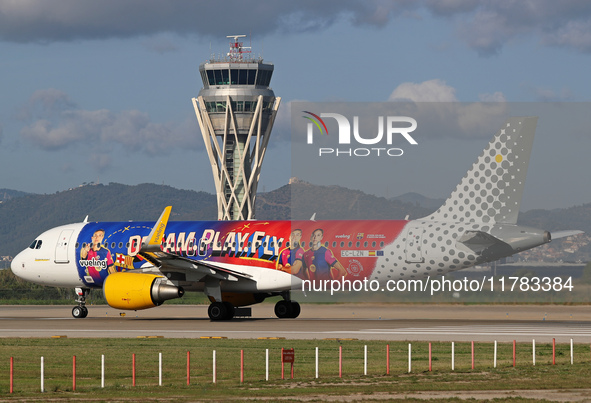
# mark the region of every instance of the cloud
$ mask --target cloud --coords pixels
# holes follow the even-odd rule
[[[508,105],[504,96],[500,91],[493,94],[479,94],[480,102],[466,103],[457,102],[456,89],[440,79],[434,79],[418,83],[403,83],[394,89],[388,100],[403,104],[397,107],[416,119],[425,133],[439,137],[458,137],[462,138],[491,136],[491,127],[495,127],[502,122],[508,111]]]
[[[106,154],[117,148],[130,152],[138,152],[150,155],[160,155],[174,148],[199,149],[201,145],[196,121],[189,119],[181,123],[154,123],[147,113],[136,110],[128,110],[116,112],[104,109],[96,110],[84,110],[77,107],[64,92],[53,89],[36,91],[21,109],[19,114],[27,124],[20,131],[21,137],[40,149],[50,151],[72,148],[86,150],[90,153],[97,150]],[[94,157],[93,164],[101,169],[111,163],[110,158]]]
[[[253,0],[228,0],[223,3],[211,1],[177,0],[171,3],[158,0],[105,0],[99,1],[61,0],[0,0],[0,40],[22,43],[34,42],[39,43],[148,36],[164,33],[183,35],[192,34],[218,38],[233,33],[246,33],[256,30],[256,35],[317,31],[324,30],[338,22],[346,21],[354,26],[383,27],[396,17],[413,18],[426,10],[434,17],[449,20],[460,39],[480,55],[489,56],[499,53],[506,44],[523,37],[534,36],[542,45],[567,47],[586,53],[591,52],[591,3],[587,0],[508,0],[504,1],[488,0],[370,0],[366,1],[348,0],[257,1]],[[175,44],[158,41],[149,45],[153,51],[164,52],[175,50]]]
[[[496,92],[492,94],[485,93],[483,94],[479,94],[479,100],[483,102],[507,102],[505,97],[503,93],[501,92]]]
[[[554,90],[547,88],[534,86],[525,84],[521,86],[526,92],[531,94],[540,102],[559,102],[572,101],[576,98],[572,91],[568,88],[564,87],[559,90]]]
[[[33,115],[39,118],[47,118],[63,110],[74,108],[76,107],[75,103],[70,100],[68,95],[63,92],[52,88],[35,91],[31,96],[25,105],[18,109],[16,116],[18,120],[26,120],[31,119]]]
[[[424,102],[456,102],[458,101],[455,95],[455,88],[447,85],[444,80],[434,79],[433,80],[425,81],[421,83],[403,83],[396,87],[389,97],[388,101],[401,101]]]
[[[583,21],[570,21],[565,25],[557,30],[551,31],[545,34],[543,38],[544,43],[551,45],[571,47],[586,53],[591,53],[591,20],[588,19]]]
[[[567,0],[563,1],[547,0],[526,1],[522,0],[497,1],[491,0],[474,2],[470,1],[463,2],[458,0],[436,1],[427,1],[427,6],[434,15],[451,19],[456,25],[457,34],[468,46],[484,56],[489,56],[499,53],[508,42],[524,37],[531,36],[537,37],[540,43],[547,45],[568,47],[587,53],[591,52],[591,3],[586,0]]]
[[[99,2],[72,0],[18,0],[20,1],[0,1],[0,39],[13,42],[40,42],[69,41],[81,39],[104,39],[114,37],[121,38],[169,32],[179,34],[196,34],[219,37],[236,32],[245,33],[256,29],[257,35],[273,32],[294,32],[313,31],[323,29],[342,19],[347,19],[354,25],[364,25],[381,26],[387,23],[392,16],[407,9],[416,7],[412,1],[406,0],[399,1],[373,0],[361,2],[354,0],[333,0],[278,1],[230,0],[223,3],[210,1],[178,0],[169,3],[158,0],[103,0]]]
[[[177,51],[179,49],[177,45],[171,40],[163,37],[156,38],[151,38],[143,42],[143,46],[150,51],[160,54],[168,53]]]

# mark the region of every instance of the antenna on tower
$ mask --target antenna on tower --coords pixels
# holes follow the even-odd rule
[[[230,42],[230,50],[227,54],[227,56],[230,60],[230,62],[239,62],[243,61],[243,53],[251,53],[251,51],[246,49],[251,49],[251,47],[244,47],[242,42],[238,42],[238,38],[246,37],[246,35],[230,35],[226,38],[233,38],[233,42]]]

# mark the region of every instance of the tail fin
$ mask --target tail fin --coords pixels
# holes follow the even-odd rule
[[[435,213],[425,218],[429,220],[486,223],[504,223],[513,224],[517,222],[530,155],[538,117],[513,117],[506,120],[500,129],[472,167],[446,201]]]

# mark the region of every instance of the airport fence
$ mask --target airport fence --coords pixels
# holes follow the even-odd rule
[[[399,342],[363,341],[351,339],[299,340],[230,340],[218,338],[181,340],[151,337],[140,340],[130,339],[56,339],[2,339],[0,345],[0,393],[77,391],[81,389],[91,390],[106,388],[167,386],[172,387],[217,384],[227,385],[262,382],[283,382],[292,378],[296,381],[333,380],[377,376],[393,377],[414,374],[491,371],[510,368],[536,368],[554,366],[569,367],[591,363],[590,345],[570,343],[540,342],[533,339],[531,343],[501,342]]]

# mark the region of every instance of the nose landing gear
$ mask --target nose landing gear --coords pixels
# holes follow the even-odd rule
[[[75,289],[77,296],[76,303],[77,301],[78,305],[72,309],[72,316],[75,318],[85,318],[88,314],[88,310],[85,305],[86,303],[86,296],[88,295],[89,289],[77,288]]]

